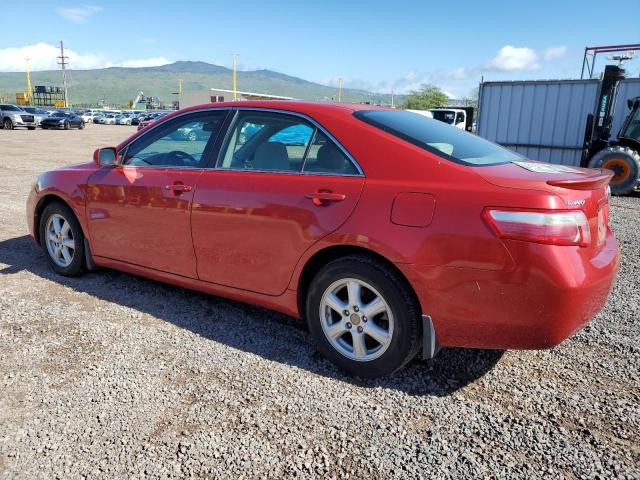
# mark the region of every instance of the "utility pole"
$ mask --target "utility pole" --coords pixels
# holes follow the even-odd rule
[[[391,108],[395,108],[394,101],[394,91],[392,88],[391,93]]]
[[[235,53],[233,55],[232,53],[233,61],[233,101],[237,101],[238,97],[237,96],[237,58],[240,54]]]
[[[342,84],[342,80],[341,76],[338,80],[338,97],[337,101],[340,102],[341,102]]]
[[[26,64],[26,73],[27,89],[27,93],[26,98],[29,104],[33,103],[32,102],[32,89],[33,91],[32,84],[30,74],[30,58],[25,58]]]
[[[68,98],[68,88],[67,81],[66,68],[68,64],[68,56],[65,56],[64,52],[64,48],[63,41],[60,41],[60,56],[58,56],[58,63],[60,66],[62,71],[64,94],[64,107],[68,107],[69,103]]]
[[[178,90],[178,94],[182,94],[182,79],[179,79]]]

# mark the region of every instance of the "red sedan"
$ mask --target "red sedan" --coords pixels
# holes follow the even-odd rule
[[[421,349],[425,357],[433,356],[440,346],[506,349],[535,349],[556,346],[601,310],[614,282],[619,260],[618,244],[608,224],[610,171],[583,169],[529,161],[508,150],[443,123],[410,112],[356,105],[292,102],[242,102],[200,106],[172,113],[113,148],[97,149],[92,162],[42,173],[28,199],[28,221],[31,234],[44,250],[55,272],[73,276],[100,265],[273,309],[306,320],[320,351],[344,370],[366,378],[387,374],[407,364]],[[183,131],[196,132],[195,139],[187,140]]]

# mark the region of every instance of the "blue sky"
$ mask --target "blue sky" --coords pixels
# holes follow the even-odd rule
[[[56,44],[63,39],[71,59],[71,69],[93,68],[117,65],[128,66],[156,65],[178,60],[199,60],[230,66],[232,53],[238,53],[240,69],[266,68],[334,86],[341,77],[345,86],[403,93],[424,83],[434,83],[456,97],[468,95],[483,75],[487,80],[579,77],[584,46],[640,42],[640,23],[622,20],[640,14],[640,0],[617,0],[613,9],[599,1],[529,1],[525,2],[469,1],[448,2],[408,1],[292,1],[286,0],[229,2],[176,0],[168,2],[142,0],[67,2],[31,0],[28,9],[21,2],[3,2],[3,40],[0,44],[0,71],[24,71],[24,57],[30,56],[33,70],[55,68]],[[628,71],[637,76],[640,71],[640,58],[627,63]],[[28,22],[5,21],[23,18],[28,12]]]

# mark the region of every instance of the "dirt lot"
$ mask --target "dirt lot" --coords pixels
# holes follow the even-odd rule
[[[313,477],[360,478],[443,478],[514,477],[585,478],[640,477],[640,339],[640,196],[613,200],[613,226],[624,251],[619,280],[605,310],[577,335],[551,351],[534,352],[442,351],[432,363],[417,361],[391,378],[367,382],[347,378],[316,354],[306,330],[294,320],[272,312],[168,286],[118,272],[101,270],[76,279],[57,277],[27,235],[24,207],[27,194],[39,172],[69,163],[89,160],[95,147],[115,144],[134,131],[133,127],[90,125],[83,131],[0,131],[0,478],[166,478],[190,476],[213,478]]]

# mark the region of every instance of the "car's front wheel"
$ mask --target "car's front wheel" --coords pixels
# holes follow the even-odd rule
[[[310,285],[306,302],[306,311],[309,328],[321,353],[341,368],[353,375],[368,378],[383,376],[397,370],[413,359],[420,347],[421,329],[419,309],[406,283],[392,268],[381,262],[366,256],[355,255],[342,258],[329,263],[319,271]]]
[[[41,245],[54,270],[61,275],[70,276],[75,276],[83,273],[85,268],[84,247],[84,235],[77,219],[69,207],[60,203],[50,203],[44,210],[40,216],[39,232]]]
[[[14,128],[13,122],[9,118],[5,118],[3,122],[3,128],[6,130],[13,130]]]

